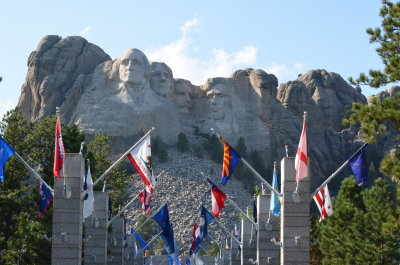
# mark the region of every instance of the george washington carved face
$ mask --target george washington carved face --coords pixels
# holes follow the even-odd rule
[[[145,55],[140,51],[136,49],[130,49],[124,53],[120,58],[119,73],[120,80],[124,83],[134,86],[142,86],[146,84],[147,80],[147,72],[149,69],[149,64],[147,59]]]

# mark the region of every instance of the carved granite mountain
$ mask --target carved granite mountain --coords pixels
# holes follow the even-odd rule
[[[312,180],[317,183],[331,172],[354,150],[352,144],[355,135],[343,132],[340,122],[344,109],[350,108],[352,102],[367,103],[366,98],[349,85],[337,74],[321,70],[310,71],[293,81],[279,85],[276,77],[259,69],[245,69],[236,71],[229,77],[221,77],[209,78],[204,85],[196,86],[186,79],[173,79],[173,72],[165,63],[148,61],[147,57],[139,49],[129,49],[118,58],[113,60],[99,48],[80,37],[71,37],[45,36],[30,57],[27,80],[22,89],[19,105],[24,115],[30,120],[35,121],[55,112],[55,106],[61,106],[62,122],[70,124],[77,124],[86,134],[91,135],[101,131],[112,139],[117,152],[122,152],[141,135],[152,127],[156,127],[155,135],[168,145],[176,144],[180,131],[190,136],[196,131],[209,134],[212,127],[234,146],[239,137],[243,137],[249,150],[260,150],[266,165],[270,165],[275,161],[279,161],[284,154],[284,146],[288,144],[290,155],[294,155],[298,144],[302,123],[303,111],[308,111],[308,135],[310,160],[314,175],[319,177]]]
[[[25,83],[22,87],[22,91],[20,96],[18,105],[25,116],[29,121],[34,121],[55,113],[55,108],[65,102],[66,96],[80,74],[90,74],[98,64],[111,58],[100,48],[81,37],[75,36],[63,38],[53,35],[43,37],[36,50],[31,53],[28,60],[28,71]]]

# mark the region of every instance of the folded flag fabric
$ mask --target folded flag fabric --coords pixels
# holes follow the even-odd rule
[[[0,136],[0,182],[4,182],[4,165],[15,152],[13,148],[5,141],[3,137]]]
[[[51,192],[47,187],[46,185],[41,182],[40,182],[39,201],[39,207],[40,217],[43,218],[45,213],[51,202],[53,198],[53,196]]]
[[[280,214],[280,208],[279,201],[277,195],[273,192],[272,191],[270,205],[270,210],[272,214],[278,217]],[[272,186],[274,189],[278,191],[278,184],[277,175],[275,167],[274,168],[273,175],[273,179]]]
[[[146,250],[150,250],[150,248],[146,242],[140,235],[140,234],[136,232],[136,234],[134,228],[131,228],[130,234],[131,232],[131,234],[135,234],[134,237],[135,235],[135,240],[139,241],[139,243],[142,249]]]
[[[202,237],[201,239],[201,234],[200,227],[196,224],[194,224],[194,227],[192,233],[192,238],[191,253],[192,253],[196,254],[200,249],[199,244],[201,243]]]
[[[303,123],[303,127],[301,135],[300,140],[295,159],[296,180],[297,183],[302,179],[307,177],[308,173],[308,166],[307,151],[307,147],[306,126],[306,122],[304,118]]]
[[[146,188],[142,191],[139,194],[139,198],[142,203],[142,209],[144,214],[146,215],[150,215],[150,207],[152,195],[148,187],[146,185]]]
[[[365,154],[365,149],[367,145],[367,143],[366,143],[354,154],[350,157],[349,162],[349,163],[351,167],[355,178],[359,186],[366,182],[368,179],[368,169]]]
[[[256,224],[257,222],[257,211],[258,213],[256,202],[256,198],[254,198],[253,203],[253,210],[252,212],[253,216],[253,220]]]
[[[93,187],[91,187],[87,194],[86,194],[84,198],[83,213],[83,217],[84,219],[92,215],[94,208],[94,198]],[[90,186],[94,183],[93,182],[91,175],[90,166],[89,164],[87,172],[84,177],[84,190],[87,190],[89,186]]]
[[[166,249],[169,255],[175,253],[175,249],[174,238],[173,229],[169,219],[168,207],[166,203],[161,209],[153,218],[157,223],[163,231],[161,234],[162,239],[163,239],[166,246]]]
[[[150,135],[147,135],[143,141],[135,147],[127,156],[138,172],[145,184],[153,194],[153,188],[155,185],[155,180],[153,174],[152,165],[151,146]]]
[[[55,132],[55,145],[54,160],[53,173],[55,177],[59,180],[60,178],[60,172],[63,166],[63,165],[65,158],[65,151],[63,142],[62,137],[60,120],[59,116],[57,116]]]
[[[222,169],[222,179],[221,184],[225,185],[231,176],[234,170],[241,158],[237,153],[225,140],[225,139],[220,136],[219,137],[220,140],[224,145],[223,166]]]
[[[221,211],[224,207],[224,203],[227,197],[215,184],[208,179],[206,180],[211,184],[212,188],[211,188],[212,208],[212,213],[214,217],[218,218]]]
[[[201,237],[202,239],[206,238],[206,237],[208,233],[207,229],[208,225],[212,222],[214,218],[212,214],[203,206],[201,206],[201,210],[200,212],[201,218],[201,222],[203,222],[199,225],[202,226],[201,233]]]
[[[327,217],[333,214],[333,211],[329,192],[328,187],[326,184],[325,186],[316,193],[313,198],[320,212],[320,222]]]

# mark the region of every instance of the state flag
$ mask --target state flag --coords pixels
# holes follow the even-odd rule
[[[0,136],[0,182],[4,182],[4,165],[15,152],[13,148],[5,141],[3,137]]]
[[[83,213],[83,217],[84,219],[92,215],[94,208],[94,199],[93,186],[92,188],[93,182],[90,169],[90,165],[89,164],[87,172],[84,177],[84,186],[83,184],[84,191],[88,189],[88,187],[91,187],[87,194],[86,194],[84,198]]]
[[[354,154],[350,157],[349,162],[349,163],[351,167],[355,178],[359,186],[366,182],[368,179],[368,169],[365,154],[365,149],[367,145],[367,143],[366,143]]]
[[[142,209],[144,214],[146,215],[150,215],[150,207],[152,195],[148,187],[146,185],[146,188],[142,191],[139,194],[139,198],[142,203]]]
[[[54,160],[53,173],[55,177],[59,180],[60,178],[60,172],[63,166],[63,165],[65,158],[65,151],[63,142],[62,137],[60,119],[58,115],[56,120],[55,137],[55,145]]]
[[[51,192],[46,185],[41,182],[40,182],[39,201],[39,207],[40,217],[43,218],[45,213],[51,202],[53,198],[53,196]]]
[[[225,206],[224,207],[224,203],[227,197],[215,184],[208,179],[206,180],[211,184],[212,188],[211,188],[212,208],[212,213],[214,217],[218,218],[221,211]]]
[[[308,173],[308,167],[307,150],[307,146],[306,127],[306,123],[305,118],[303,122],[303,127],[301,135],[300,140],[295,159],[296,180],[297,183],[302,179],[307,177]]]
[[[327,217],[333,214],[333,211],[330,197],[328,187],[326,184],[325,186],[316,193],[313,198],[316,203],[318,208],[320,212],[320,222]]]
[[[234,170],[238,163],[241,159],[240,155],[238,155],[236,151],[225,141],[225,139],[220,136],[219,137],[221,142],[223,142],[224,146],[223,162],[222,173],[222,179],[221,184],[225,185],[231,176]]]

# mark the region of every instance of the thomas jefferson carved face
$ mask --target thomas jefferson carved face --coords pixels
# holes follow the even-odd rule
[[[147,81],[147,71],[149,67],[148,61],[144,54],[140,51],[136,49],[130,49],[122,55],[120,59],[119,74],[120,79],[123,83],[128,84],[134,86],[143,86]]]
[[[168,69],[166,65],[162,63],[153,62],[151,66],[152,66],[152,70],[150,78],[150,85],[153,90],[158,94],[162,96],[166,97],[170,96],[173,90],[173,86],[172,71]]]
[[[225,118],[224,108],[226,97],[226,93],[223,91],[226,91],[226,86],[222,84],[220,84],[213,86],[212,89],[207,92],[207,96],[210,104],[210,116],[214,118],[216,120],[221,120]]]

